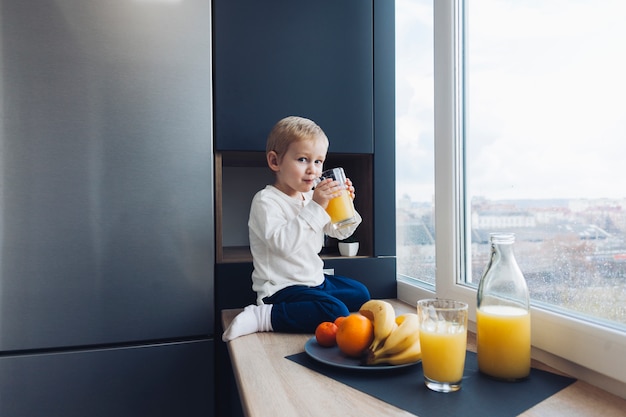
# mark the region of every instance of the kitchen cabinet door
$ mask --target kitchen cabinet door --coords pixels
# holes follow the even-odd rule
[[[320,125],[330,139],[330,152],[343,153],[373,153],[373,0],[266,0],[213,0],[214,44],[215,143],[217,151],[264,151],[267,136],[273,125],[284,116],[297,115],[312,119]]]
[[[60,417],[135,417],[139,416],[162,417],[180,416],[191,417],[210,417],[214,415],[215,399],[214,359],[215,345],[214,340],[204,339],[146,345],[56,352],[43,354],[34,353],[0,357],[0,415],[4,417],[33,416]]]

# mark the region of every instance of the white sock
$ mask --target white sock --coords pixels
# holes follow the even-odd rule
[[[240,313],[234,318],[230,325],[225,331],[221,339],[225,342],[232,340],[240,336],[258,332],[273,331],[271,323],[271,316],[272,304],[266,304],[264,305],[249,305]]]

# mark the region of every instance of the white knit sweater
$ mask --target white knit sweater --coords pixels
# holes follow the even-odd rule
[[[321,206],[311,200],[313,191],[303,194],[301,198],[292,198],[270,184],[253,197],[248,225],[250,246],[253,257],[254,270],[252,274],[253,289],[257,294],[257,304],[262,305],[263,299],[288,286],[295,285],[317,286],[323,282],[323,262],[318,255],[323,245],[324,234],[340,239],[344,239],[352,234],[362,220],[360,215],[356,213],[357,223],[337,230],[332,227],[329,216]]]

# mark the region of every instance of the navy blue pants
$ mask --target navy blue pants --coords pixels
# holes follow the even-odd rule
[[[350,278],[334,275],[325,275],[325,280],[320,286],[314,287],[295,285],[283,289],[263,300],[265,304],[272,304],[271,321],[274,332],[295,333],[314,333],[318,324],[325,321],[334,321],[337,317],[346,316],[351,312],[358,311],[362,304],[370,299],[369,291],[363,284]]]

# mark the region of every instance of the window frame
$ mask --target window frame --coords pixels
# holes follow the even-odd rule
[[[463,125],[464,121],[463,104],[463,34],[464,0],[434,0],[434,67],[435,157],[436,257],[436,293],[431,286],[417,284],[411,280],[398,277],[398,298],[414,305],[417,299],[429,297],[451,298],[467,302],[470,306],[470,330],[475,330],[476,290],[463,283],[461,278],[468,269],[464,247],[471,247],[464,234],[465,215],[470,209],[463,193]],[[556,368],[593,383],[626,398],[626,341],[626,333],[559,313],[533,304],[531,308],[533,357]]]

